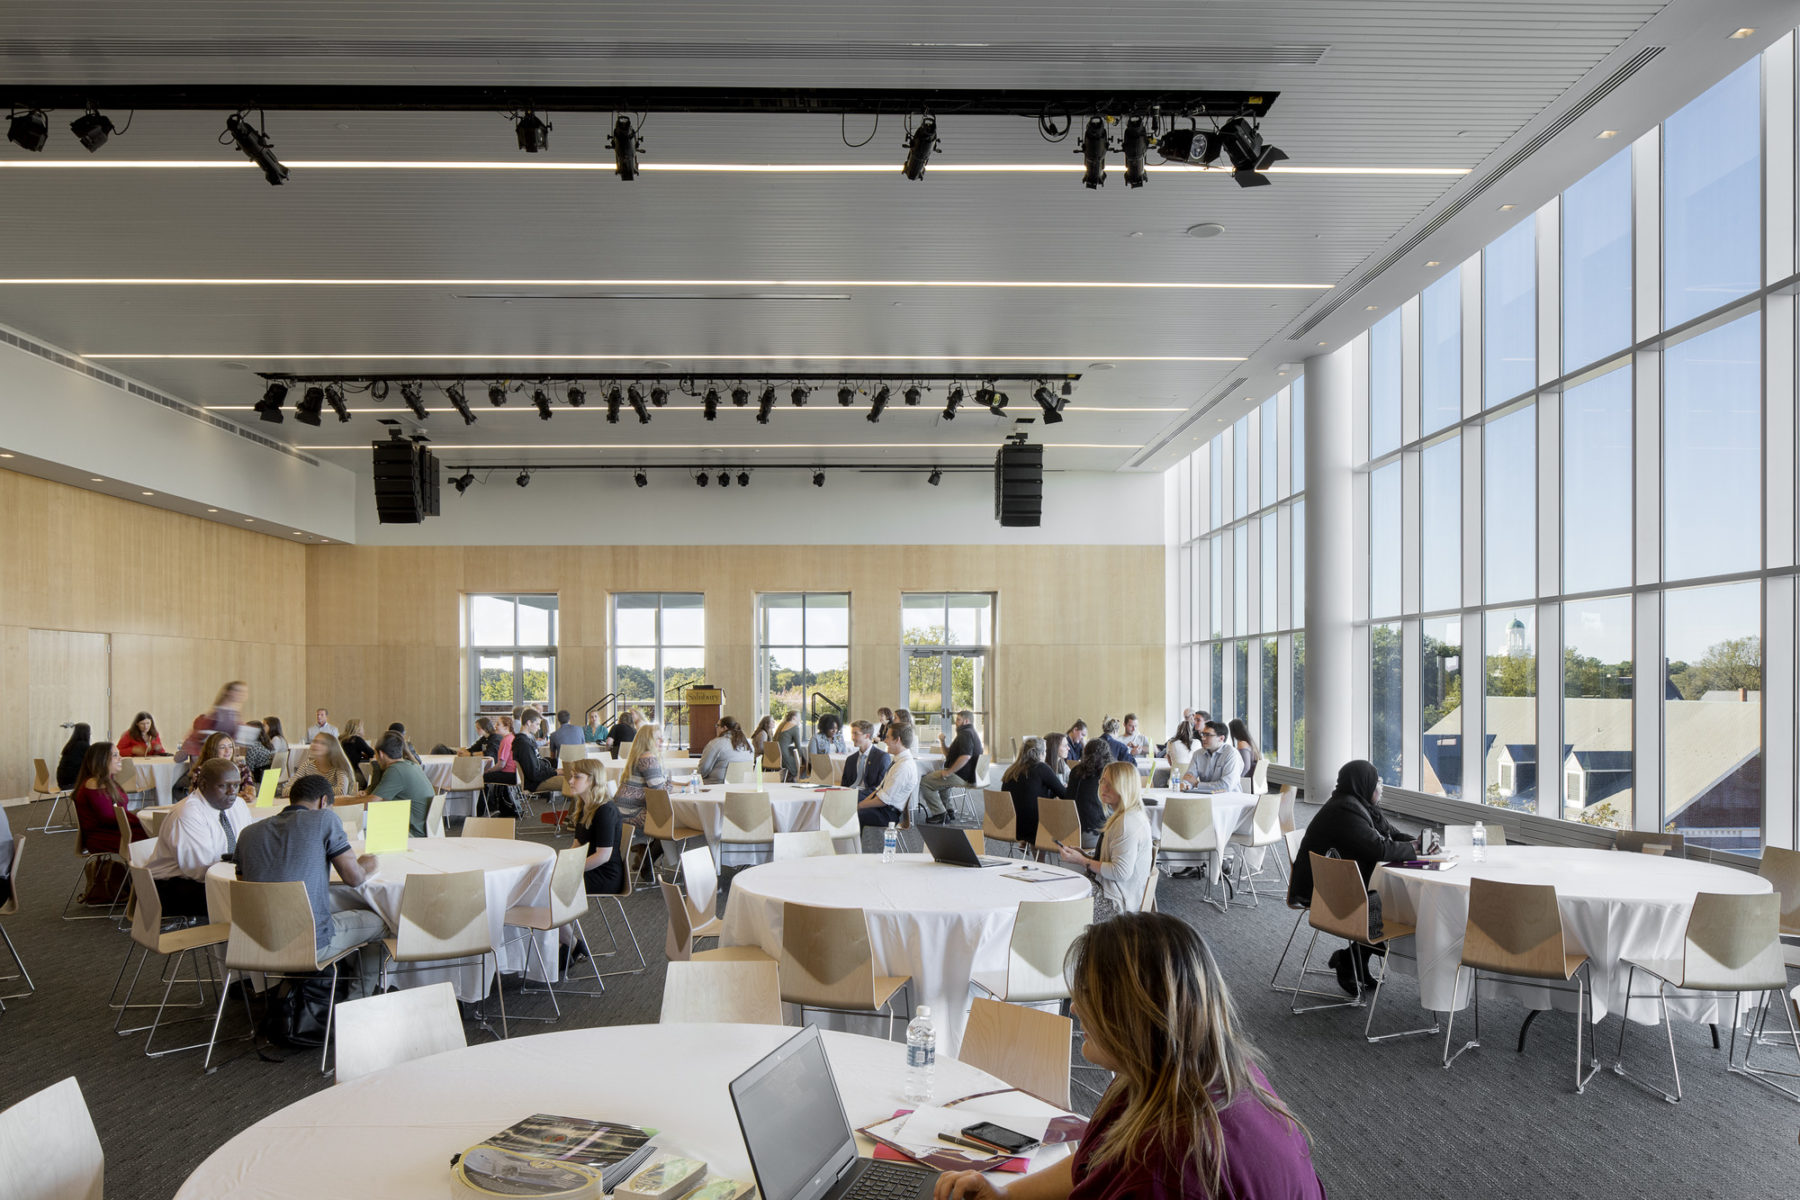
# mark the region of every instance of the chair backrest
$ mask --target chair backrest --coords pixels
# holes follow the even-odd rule
[[[124,759],[119,772],[114,778],[121,791],[128,795],[136,794],[154,787],[154,777],[139,768],[134,759]]]
[[[347,839],[361,839],[366,823],[367,803],[334,806],[331,810],[337,815],[345,831]]]
[[[46,759],[34,758],[34,778],[33,791],[42,794],[51,794],[59,790],[55,785]]]
[[[856,836],[860,845],[860,827],[857,814],[858,794],[856,788],[831,787],[821,792],[821,828],[837,836]]]
[[[505,840],[516,840],[516,821],[511,817],[499,818],[468,817],[464,822],[461,833],[462,837],[486,838]]]
[[[839,779],[834,769],[833,760],[829,752],[820,752],[812,756],[809,762],[809,767],[812,778],[817,782],[825,784],[836,784]]]
[[[761,777],[762,784],[775,783],[783,782],[785,772],[782,769],[776,768],[762,770]]]
[[[1267,792],[1268,776],[1267,778],[1268,764],[1267,756],[1259,756],[1252,769],[1250,793],[1259,796]]]
[[[1614,850],[1628,852],[1665,854],[1670,857],[1685,857],[1685,835],[1680,834],[1629,830],[1620,830],[1615,833]],[[1651,847],[1661,847],[1652,851]]]
[[[147,866],[128,866],[132,886],[131,923],[130,937],[138,944],[154,949],[159,945],[162,917],[160,896]],[[15,875],[15,902],[17,893],[16,874]]]
[[[1160,843],[1165,851],[1184,850],[1212,850],[1218,848],[1217,832],[1214,824],[1212,795],[1207,794],[1171,795],[1164,800],[1163,829]]]
[[[1280,823],[1280,796],[1272,794],[1259,794],[1252,819],[1252,828],[1248,838],[1252,846],[1272,845],[1283,838]]]
[[[466,1038],[453,986],[447,981],[427,986],[401,989],[338,1004],[334,1018],[335,1054],[335,1083],[342,1084],[400,1063],[466,1047]]]
[[[442,837],[446,835],[445,823],[446,793],[438,792],[433,797],[429,804],[427,816],[427,837]]]
[[[717,871],[711,850],[703,845],[683,852],[680,857],[682,877],[686,886],[686,907],[694,924],[702,924],[716,918],[718,886]]]
[[[568,743],[558,746],[558,763],[564,763],[580,761],[586,759],[589,755],[589,750],[586,743],[572,745]]]
[[[758,766],[753,759],[727,763],[724,783],[729,784],[747,784],[754,783]]]
[[[1297,826],[1295,808],[1297,797],[1297,789],[1291,785],[1282,787],[1279,794],[1280,806],[1280,828],[1284,833],[1295,830]]]
[[[834,856],[836,852],[832,835],[824,829],[798,832],[774,833],[772,859],[776,861],[813,857],[825,857]]]
[[[658,879],[658,887],[663,897],[667,913],[666,956],[671,963],[688,961],[691,957],[692,929],[687,900],[675,884]]]
[[[1779,931],[1783,898],[1773,892],[1756,895],[1697,893],[1685,934],[1683,987],[1707,990],[1785,989],[1788,983]]]
[[[495,950],[487,916],[485,872],[478,870],[443,874],[411,874],[405,877],[402,893],[395,956],[400,961],[427,961],[471,956]]]
[[[1758,869],[1759,875],[1770,882],[1776,894],[1781,897],[1780,929],[1782,933],[1800,935],[1800,851],[1765,845]]]
[[[587,911],[588,906],[585,885],[585,863],[588,851],[584,844],[576,844],[557,851],[550,886],[550,919],[553,926],[559,927],[577,919]]]
[[[123,804],[114,806],[115,819],[119,836],[119,854],[123,857],[128,856],[128,849],[133,840],[128,810]]]
[[[782,1025],[779,967],[775,960],[749,961],[714,961],[674,961],[667,965],[660,1014],[661,1023],[735,1023]]]
[[[1160,875],[1156,865],[1160,849],[1153,842],[1151,850],[1146,881],[1139,912],[1156,912],[1156,892]]]
[[[1320,931],[1358,941],[1366,941],[1369,935],[1368,924],[1367,894],[1359,866],[1354,860],[1326,856],[1311,852],[1314,889],[1309,912],[1309,924]]]
[[[293,973],[308,973],[318,970],[315,922],[304,882],[262,883],[234,880],[230,882],[231,927],[225,957],[228,969]]]
[[[646,808],[644,831],[650,837],[672,840],[675,826],[672,803],[666,789],[645,786],[644,791]]]
[[[1443,835],[1443,842],[1446,847],[1467,847],[1472,845],[1474,824],[1452,824],[1444,826]],[[1495,822],[1483,822],[1486,838],[1486,846],[1503,846],[1507,844],[1504,828]]]
[[[1018,906],[1009,947],[1006,998],[1009,1003],[1035,1003],[1068,998],[1069,993],[1064,973],[1064,962],[1068,949],[1093,920],[1093,899],[1087,895],[1073,899],[1053,901],[1021,901]]]
[[[786,1002],[815,1007],[872,1011],[877,1005],[873,956],[864,913],[861,908],[836,908],[788,902],[783,905],[782,951],[779,971],[781,998]]]
[[[19,911],[20,879],[19,871],[26,837],[22,835],[15,840],[8,877],[11,882],[10,895],[4,903],[0,903],[0,916],[13,916]]]
[[[780,770],[782,766],[781,749],[772,737],[763,747],[761,762],[764,770]]]
[[[452,759],[450,771],[451,779],[445,791],[462,791],[479,789],[484,786],[484,758],[475,756],[459,756]]]
[[[1461,963],[1484,970],[1533,978],[1566,979],[1568,975],[1563,927],[1554,885],[1542,884],[1516,884],[1475,877],[1470,880],[1469,908]]]
[[[958,1055],[960,1061],[995,1076],[1019,1090],[1064,1110],[1069,1107],[1069,1058],[1073,1027],[1072,1019],[1057,1014],[977,997],[972,1003]]]
[[[723,843],[770,843],[774,835],[772,808],[769,793],[761,791],[729,791],[725,793],[722,809],[722,824],[719,841]]]
[[[1011,795],[1008,791],[988,789],[983,791],[984,803],[983,832],[988,837],[1004,841],[1017,841],[1017,815]]]
[[[102,1200],[105,1155],[76,1077],[71,1076],[0,1111],[0,1178],[7,1180],[9,1200]]]
[[[1048,851],[1056,851],[1058,842],[1079,847],[1081,843],[1081,832],[1078,812],[1074,800],[1046,796],[1040,798],[1036,844],[1037,848]]]
[[[986,853],[986,837],[982,831],[965,828],[964,832],[972,850],[978,858]]]

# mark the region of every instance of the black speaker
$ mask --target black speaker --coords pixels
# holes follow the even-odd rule
[[[1002,446],[997,455],[995,467],[995,516],[1000,526],[1035,527],[1040,526],[1043,494],[1043,446],[1009,443]]]
[[[424,517],[438,515],[440,510],[438,470],[435,456],[422,444],[392,440],[372,444],[373,463],[372,472],[379,523],[421,523]]]

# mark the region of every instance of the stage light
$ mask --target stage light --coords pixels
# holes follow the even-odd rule
[[[279,381],[272,380],[267,383],[263,397],[254,405],[254,409],[265,422],[281,423],[283,419],[281,407],[289,391],[288,386]]]
[[[1222,151],[1222,142],[1217,132],[1191,128],[1166,131],[1157,140],[1156,147],[1160,155],[1165,161],[1185,164],[1210,166],[1216,161]]]
[[[94,110],[90,109],[71,123],[70,128],[84,148],[91,153],[97,152],[117,130],[110,119]]]
[[[1265,145],[1259,129],[1243,117],[1237,117],[1228,122],[1219,132],[1225,153],[1232,163],[1234,180],[1242,187],[1267,186],[1270,182],[1262,172],[1276,162],[1286,160],[1288,155],[1276,147]]]
[[[226,120],[226,134],[241,152],[260,168],[266,180],[272,185],[281,185],[287,180],[288,170],[273,153],[272,144],[266,133],[250,123],[244,113],[234,113]]]
[[[871,408],[866,419],[871,423],[878,423],[889,401],[890,393],[890,388],[884,384],[878,388],[872,399]]]
[[[544,121],[528,110],[516,118],[516,132],[519,148],[526,153],[539,153],[547,149],[551,124]]]
[[[1150,144],[1150,137],[1142,118],[1134,117],[1129,119],[1121,141],[1126,164],[1124,178],[1128,188],[1141,188],[1147,179],[1146,159]]]
[[[641,140],[634,131],[630,118],[622,115],[616,119],[612,135],[608,139],[607,146],[615,152],[615,172],[622,181],[630,181],[639,174],[638,153],[642,149]]]
[[[1062,402],[1047,386],[1040,384],[1034,388],[1033,396],[1042,410],[1044,425],[1060,423],[1064,420],[1061,412]]]
[[[647,424],[651,421],[645,397],[640,387],[634,383],[627,388],[627,402],[637,416],[640,424]]]
[[[621,388],[616,383],[611,386],[606,396],[606,419],[609,424],[617,424],[620,420],[621,410],[624,400]]]
[[[586,401],[586,392],[576,383],[571,383],[568,387],[566,393],[566,400],[570,407],[579,408],[584,406]]]
[[[641,469],[636,469],[633,474],[633,481],[636,487],[643,488],[647,486],[648,480],[647,473]]]
[[[726,471],[721,470],[717,477],[717,482],[722,489],[730,486],[731,480],[730,474]]]
[[[922,117],[920,123],[912,132],[907,143],[908,148],[903,168],[904,178],[915,181],[922,178],[925,173],[933,151],[938,148],[935,118],[929,115]]]
[[[731,390],[731,403],[737,407],[747,406],[750,396],[749,390],[740,384]]]
[[[332,410],[340,423],[348,423],[352,418],[345,399],[345,394],[342,386],[335,382],[326,385],[324,391],[324,398],[326,403]],[[473,418],[469,416],[468,421],[472,424]]]
[[[927,480],[928,484],[935,487],[940,485],[942,478],[942,470],[934,468],[930,473]]]
[[[695,481],[697,486],[703,488],[707,487],[710,481],[709,477],[704,471],[700,471],[696,475]]]
[[[294,415],[297,422],[315,428],[320,426],[325,399],[324,390],[316,385],[307,389],[295,407]]]
[[[982,407],[991,409],[995,400],[996,392],[990,385],[983,383],[978,388],[974,397],[974,402]]]
[[[709,387],[703,397],[703,415],[705,420],[712,421],[716,419],[720,400],[719,394],[716,387]]]
[[[503,407],[507,401],[507,390],[503,383],[497,382],[490,385],[488,389],[488,397],[491,407]]]
[[[825,472],[821,470],[814,470],[811,477],[812,485],[817,488],[822,488],[825,484]]]
[[[1096,116],[1089,119],[1082,138],[1079,152],[1084,161],[1083,182],[1088,189],[1096,189],[1104,184],[1106,173],[1106,157],[1109,146],[1109,139],[1103,118]]]
[[[453,408],[464,421],[466,426],[476,423],[476,418],[469,408],[464,389],[460,382],[452,382],[445,390],[446,396]]]
[[[459,495],[464,494],[475,481],[475,477],[472,472],[465,471],[461,476],[456,477],[451,480],[453,486]]]
[[[10,116],[7,137],[9,141],[27,151],[35,153],[42,152],[48,142],[49,130],[47,115],[43,110],[33,109],[22,113],[14,111]]]
[[[996,390],[992,394],[992,398],[988,406],[991,414],[997,417],[1003,415],[1010,402],[1010,397],[1008,393]]]
[[[759,424],[768,425],[776,402],[776,391],[772,384],[764,389],[759,398],[757,415],[756,419]]]
[[[964,400],[964,388],[960,385],[953,385],[948,394],[945,408],[942,415],[944,420],[954,420],[958,409]]]
[[[921,389],[915,384],[909,386],[903,394],[904,403],[909,407],[918,406],[920,403],[922,395]]]
[[[391,392],[387,380],[378,379],[371,382],[368,389],[371,399],[377,402],[385,402]]]
[[[531,479],[528,470],[522,468],[515,481],[518,487],[525,488],[529,486]]]
[[[666,405],[669,393],[667,389],[660,384],[653,385],[650,395],[650,402],[653,407],[661,408]]]
[[[793,406],[798,407],[805,407],[808,401],[809,391],[805,386],[797,385],[790,391],[790,399]]]
[[[737,476],[737,482],[740,487],[747,487],[750,481],[750,476],[747,470],[740,469]]]
[[[400,384],[402,399],[415,416],[422,420],[428,418],[430,414],[423,403],[421,384],[415,381],[407,381]]]
[[[848,407],[854,402],[855,392],[848,384],[843,384],[837,391],[837,401],[841,406]]]
[[[551,419],[552,415],[550,398],[543,386],[537,386],[533,391],[531,398],[532,402],[536,407],[541,420],[547,421]]]

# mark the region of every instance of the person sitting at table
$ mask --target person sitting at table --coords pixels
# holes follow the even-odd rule
[[[645,788],[667,789],[669,778],[660,758],[664,740],[659,725],[646,723],[639,727],[631,743],[621,773],[621,781],[614,798],[621,820],[641,827],[646,805]]]
[[[1065,844],[1059,852],[1063,861],[1087,869],[1095,875],[1099,892],[1095,920],[1104,919],[1108,903],[1114,912],[1135,912],[1140,909],[1152,864],[1152,831],[1141,800],[1141,779],[1134,761],[1108,763],[1100,777],[1099,797],[1109,811],[1093,856]]]
[[[140,711],[134,718],[130,727],[118,740],[117,746],[122,757],[160,757],[166,754],[152,714],[147,711]]]
[[[706,784],[724,784],[726,780],[729,764],[753,762],[750,742],[736,718],[724,716],[716,724],[716,736],[705,745],[698,770]]]
[[[1246,781],[1251,779],[1261,756],[1255,741],[1244,721],[1235,717],[1228,723],[1228,736],[1230,741],[1238,751],[1242,761],[1241,778]],[[1242,790],[1247,791],[1251,790],[1247,782]]]
[[[840,717],[833,713],[826,713],[819,718],[815,732],[808,745],[807,752],[809,759],[820,755],[843,754],[848,752],[848,746],[842,730],[842,722]]]
[[[295,779],[285,808],[245,828],[239,836],[235,858],[239,880],[262,883],[303,882],[314,919],[316,947],[319,959],[329,958],[353,947],[365,946],[386,934],[384,918],[372,911],[357,889],[380,866],[376,855],[355,855],[339,818],[332,810],[335,794],[325,775],[312,775]],[[380,954],[359,954],[359,968],[350,986],[351,999],[372,993]],[[334,869],[342,883],[330,881]]]
[[[569,768],[572,844],[587,849],[584,865],[585,892],[590,895],[617,895],[624,887],[627,856],[623,848],[629,845],[629,834],[616,804],[605,796],[603,785],[604,767],[598,760],[588,759],[572,763]],[[578,938],[575,923],[570,922],[561,927],[560,965],[563,971],[589,955],[584,941]]]
[[[549,735],[549,747],[558,753],[552,757],[560,757],[560,749],[565,746],[585,747],[587,740],[583,726],[573,723],[569,711],[565,709],[556,712],[557,729]]]
[[[1092,847],[1097,841],[1106,818],[1100,795],[1100,783],[1104,769],[1114,761],[1107,743],[1103,739],[1095,738],[1088,741],[1081,758],[1071,770],[1066,786],[1067,792],[1075,801],[1082,832],[1083,847]]]
[[[477,737],[470,745],[457,751],[458,756],[498,758],[494,720],[486,716],[477,716],[475,723]]]
[[[355,774],[337,738],[328,733],[318,733],[312,739],[305,755],[291,780],[283,782],[278,789],[278,795],[291,797],[293,786],[303,779],[316,776],[324,779],[336,796],[356,795]]]
[[[1088,739],[1088,728],[1084,720],[1077,719],[1066,732],[1067,746],[1066,753],[1068,760],[1072,762],[1079,761],[1085,753],[1085,746]]]
[[[1244,771],[1241,757],[1236,749],[1227,743],[1228,728],[1218,721],[1207,721],[1200,731],[1200,748],[1193,756],[1180,778],[1179,787],[1182,792],[1226,792],[1239,790]]]
[[[1165,747],[1165,755],[1171,772],[1183,771],[1191,761],[1195,753],[1193,729],[1189,722],[1184,719]]]
[[[73,800],[85,850],[91,853],[120,853],[120,836],[116,813],[127,810],[128,799],[115,778],[124,761],[117,748],[108,743],[99,743],[91,746],[78,771],[73,790]],[[127,812],[132,842],[149,838],[137,816]]]
[[[800,775],[800,756],[801,718],[798,710],[789,710],[777,726],[772,739],[779,750],[782,765],[783,779],[790,782],[797,780]]]
[[[256,786],[246,754],[231,735],[223,732],[217,732],[208,736],[204,742],[189,774],[189,779],[197,779],[196,771],[208,761],[221,760],[229,761],[238,767],[240,780],[239,795],[247,801],[255,797]]]
[[[950,823],[951,816],[947,794],[954,790],[972,787],[975,782],[977,765],[983,752],[983,746],[973,727],[974,713],[964,708],[953,715],[955,735],[946,747],[940,733],[939,740],[945,760],[943,767],[923,775],[920,784],[920,797],[927,811],[926,822],[938,824]]]
[[[757,724],[751,732],[750,737],[753,756],[760,762],[765,745],[772,739],[774,732],[774,719],[771,715],[765,714],[760,719]]]
[[[979,1172],[947,1172],[938,1179],[933,1200],[1114,1200],[1127,1197],[1216,1197],[1222,1200],[1324,1200],[1325,1193],[1310,1153],[1307,1130],[1272,1089],[1215,958],[1195,928],[1170,915],[1142,912],[1092,924],[1068,953],[1071,1007],[1084,1033],[1082,1057],[1113,1074],[1075,1153],[1036,1173],[1011,1179],[1003,1192]]]
[[[902,724],[897,720],[890,723],[886,746],[890,759],[889,768],[876,789],[858,804],[858,819],[861,826],[885,827],[890,824],[898,824],[917,802],[920,773],[913,755],[914,729],[910,723]]]
[[[878,722],[874,723],[875,731],[875,737],[879,743],[884,743],[888,726],[894,721],[894,709],[884,706],[877,709]]]
[[[579,836],[582,832],[585,821],[592,811],[608,799],[605,792],[606,771],[603,763],[595,759],[570,760],[564,767],[564,826]]]
[[[388,726],[388,732],[397,733],[401,737],[404,748],[405,758],[413,763],[422,765],[421,760],[413,744],[407,734],[406,726],[403,722],[395,721]]]
[[[1101,739],[1106,743],[1114,761],[1132,761],[1135,757],[1130,746],[1120,737],[1121,720],[1108,716],[1101,721]]]
[[[634,742],[641,723],[635,711],[628,708],[623,711],[610,729],[609,740],[612,756],[616,759],[620,757],[622,749],[628,749]]]
[[[520,722],[520,731],[514,734],[511,743],[511,755],[527,790],[534,791],[558,773],[558,763],[552,758],[541,758],[538,753],[537,738],[543,723],[543,717],[534,709],[527,708],[523,713]]]
[[[177,757],[185,762],[197,759],[207,737],[212,733],[223,732],[235,735],[241,724],[240,713],[249,696],[246,682],[235,680],[222,685],[210,710],[196,717],[177,751]]]
[[[327,733],[336,738],[342,736],[338,728],[330,722],[328,710],[322,706],[315,710],[315,719],[307,730],[308,741],[322,732]]]
[[[261,723],[263,731],[261,741],[274,757],[283,754],[289,749],[289,744],[285,738],[282,724],[279,717],[270,715],[264,717]]]
[[[0,806],[0,905],[4,905],[10,901],[13,891],[11,872],[15,842],[4,808]]]
[[[195,790],[169,813],[160,826],[155,847],[146,865],[158,890],[164,915],[206,917],[207,908],[204,880],[210,867],[235,855],[238,837],[250,822],[249,809],[237,795],[242,781],[239,766],[227,757],[215,757],[195,766]]]
[[[1288,893],[1289,906],[1308,907],[1313,896],[1313,876],[1310,855],[1335,856],[1356,861],[1366,886],[1378,864],[1415,858],[1423,851],[1417,840],[1408,838],[1390,823],[1380,805],[1382,785],[1376,766],[1365,760],[1353,760],[1340,768],[1335,789],[1307,826],[1291,871]],[[1366,963],[1373,954],[1383,952],[1352,942],[1348,949],[1335,952],[1328,961],[1345,993],[1356,996],[1359,981],[1365,986],[1373,986]]]
[[[381,768],[379,776],[370,791],[371,800],[404,800],[410,802],[409,837],[428,837],[428,816],[435,789],[421,766],[406,759],[404,741],[400,734],[390,731],[383,734],[375,746],[376,764]]]
[[[246,780],[254,785],[260,776],[272,763],[273,757],[264,742],[266,734],[263,722],[252,718],[244,727],[255,735],[236,742],[236,756],[246,773]]]
[[[55,774],[55,780],[58,788],[64,790],[72,789],[90,748],[91,731],[88,723],[76,723],[72,726],[70,736],[61,751]]]
[[[1003,775],[1001,787],[1011,796],[1016,816],[1016,829],[1019,842],[1027,847],[1036,842],[1039,819],[1039,800],[1045,796],[1067,798],[1068,793],[1061,782],[1045,762],[1042,741],[1034,736],[1023,739],[1019,756]]]
[[[868,799],[884,779],[891,765],[891,757],[883,747],[875,741],[875,729],[871,722],[862,719],[851,726],[854,751],[846,761],[839,786],[856,788],[858,802]]]
[[[366,787],[368,780],[363,768],[365,764],[372,763],[375,751],[364,735],[364,723],[359,717],[346,722],[340,745],[356,776],[359,787]]]
[[[1067,739],[1064,733],[1051,733],[1043,736],[1045,766],[1049,767],[1060,783],[1066,783],[1070,767],[1067,752]]]
[[[1128,713],[1123,717],[1119,737],[1129,749],[1133,758],[1150,756],[1151,751],[1149,740],[1138,728],[1138,719],[1136,713]]]
[[[583,731],[585,741],[591,745],[597,746],[608,741],[608,728],[601,710],[597,708],[587,715],[587,723]]]

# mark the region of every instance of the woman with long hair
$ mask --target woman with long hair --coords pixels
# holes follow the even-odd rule
[[[1091,847],[1095,842],[1105,821],[1105,815],[1099,792],[1101,775],[1106,767],[1114,762],[1110,748],[1102,738],[1091,738],[1086,742],[1081,757],[1071,770],[1066,784],[1068,792],[1075,800],[1082,831],[1083,845]]]
[[[290,748],[285,738],[282,723],[279,717],[270,714],[262,719],[263,733],[261,739],[264,745],[273,754],[281,754]]]
[[[1171,776],[1175,777],[1179,770],[1185,768],[1192,759],[1194,752],[1194,735],[1192,725],[1184,719],[1165,747],[1165,757],[1171,769]]]
[[[252,778],[258,776],[271,765],[275,756],[266,744],[267,736],[264,724],[261,720],[251,719],[245,723],[245,727],[255,732],[255,736],[245,741],[236,742],[237,757]]]
[[[1099,902],[1096,907],[1097,920],[1108,903],[1118,912],[1134,912],[1140,909],[1152,865],[1152,834],[1141,796],[1141,780],[1134,761],[1119,761],[1109,764],[1100,775],[1099,795],[1109,813],[1093,856],[1065,845],[1059,852],[1064,861],[1093,872],[1098,884]]]
[[[753,761],[750,741],[736,718],[724,715],[717,723],[716,736],[707,743],[703,751],[698,769],[706,784],[724,784],[730,764]]]
[[[178,757],[188,760],[198,757],[207,736],[217,732],[235,734],[241,723],[240,712],[248,700],[248,685],[239,679],[225,683],[219,690],[209,711],[196,717],[178,752]]]
[[[1261,759],[1260,751],[1254,738],[1243,720],[1234,717],[1228,724],[1230,739],[1237,748],[1243,761],[1242,777],[1247,780],[1253,775],[1257,762]]]
[[[894,719],[894,709],[884,706],[877,709],[878,721],[875,736],[878,741],[885,741],[890,726]]]
[[[584,837],[591,818],[600,805],[608,801],[605,791],[605,765],[594,759],[570,760],[563,765],[565,802],[565,825],[579,838]]]
[[[1073,944],[1065,961],[1073,1014],[1082,1022],[1084,1058],[1114,1074],[1074,1155],[1011,1184],[1004,1191],[1007,1200],[1098,1200],[1102,1197],[1206,1197],[1221,1200],[1322,1200],[1325,1194],[1310,1154],[1306,1129],[1271,1087],[1239,1019],[1221,971],[1199,932],[1173,916],[1142,912],[1095,923]],[[939,1177],[934,1200],[994,1200],[1002,1194],[978,1172],[950,1172]]]
[[[123,760],[117,748],[108,742],[91,745],[80,763],[73,788],[73,799],[85,851],[120,853],[120,837],[116,813],[127,809],[128,799],[115,778]],[[149,837],[135,814],[127,814],[133,842]]]
[[[242,752],[231,735],[221,731],[209,735],[202,744],[198,757],[194,760],[188,776],[189,780],[198,780],[200,769],[209,761],[220,758],[240,766],[239,796],[247,801],[253,799],[256,793],[256,785],[246,764]]]
[[[667,789],[668,775],[661,761],[663,738],[660,726],[647,722],[637,728],[623,766],[620,784],[614,799],[623,821],[641,826],[646,804],[646,788]]]
[[[828,755],[832,753],[847,754],[849,749],[842,732],[842,720],[837,714],[828,712],[819,717],[814,734],[808,745],[808,758],[822,754]]]
[[[152,714],[147,711],[140,711],[133,719],[131,726],[118,740],[118,748],[122,757],[144,757],[161,756],[166,753]]]
[[[303,758],[292,779],[283,783],[278,793],[286,797],[294,782],[310,775],[320,776],[330,783],[334,797],[356,794],[356,774],[338,739],[329,733],[320,732],[314,736],[309,745],[308,752]]]
[[[609,731],[609,743],[613,757],[617,758],[634,743],[636,735],[641,724],[634,710],[628,708],[623,710]]]
[[[800,773],[800,714],[798,710],[789,710],[776,728],[772,739],[779,749],[784,779],[788,781],[798,780]]]
[[[760,760],[765,745],[772,739],[774,732],[774,719],[772,715],[765,714],[760,719],[750,735],[753,756]]]
[[[1067,793],[1061,782],[1045,762],[1042,740],[1028,736],[1022,743],[1020,754],[1003,775],[1001,788],[1011,796],[1016,816],[1016,831],[1020,843],[1029,846],[1036,843],[1039,819],[1039,801],[1045,796],[1067,799]]]
[[[61,789],[73,789],[82,766],[89,752],[91,735],[90,726],[86,723],[76,723],[72,726],[70,736],[61,751],[55,774],[57,786]]]
[[[1071,765],[1068,758],[1066,735],[1061,733],[1051,733],[1044,736],[1043,741],[1045,763],[1062,783],[1066,781]]]

